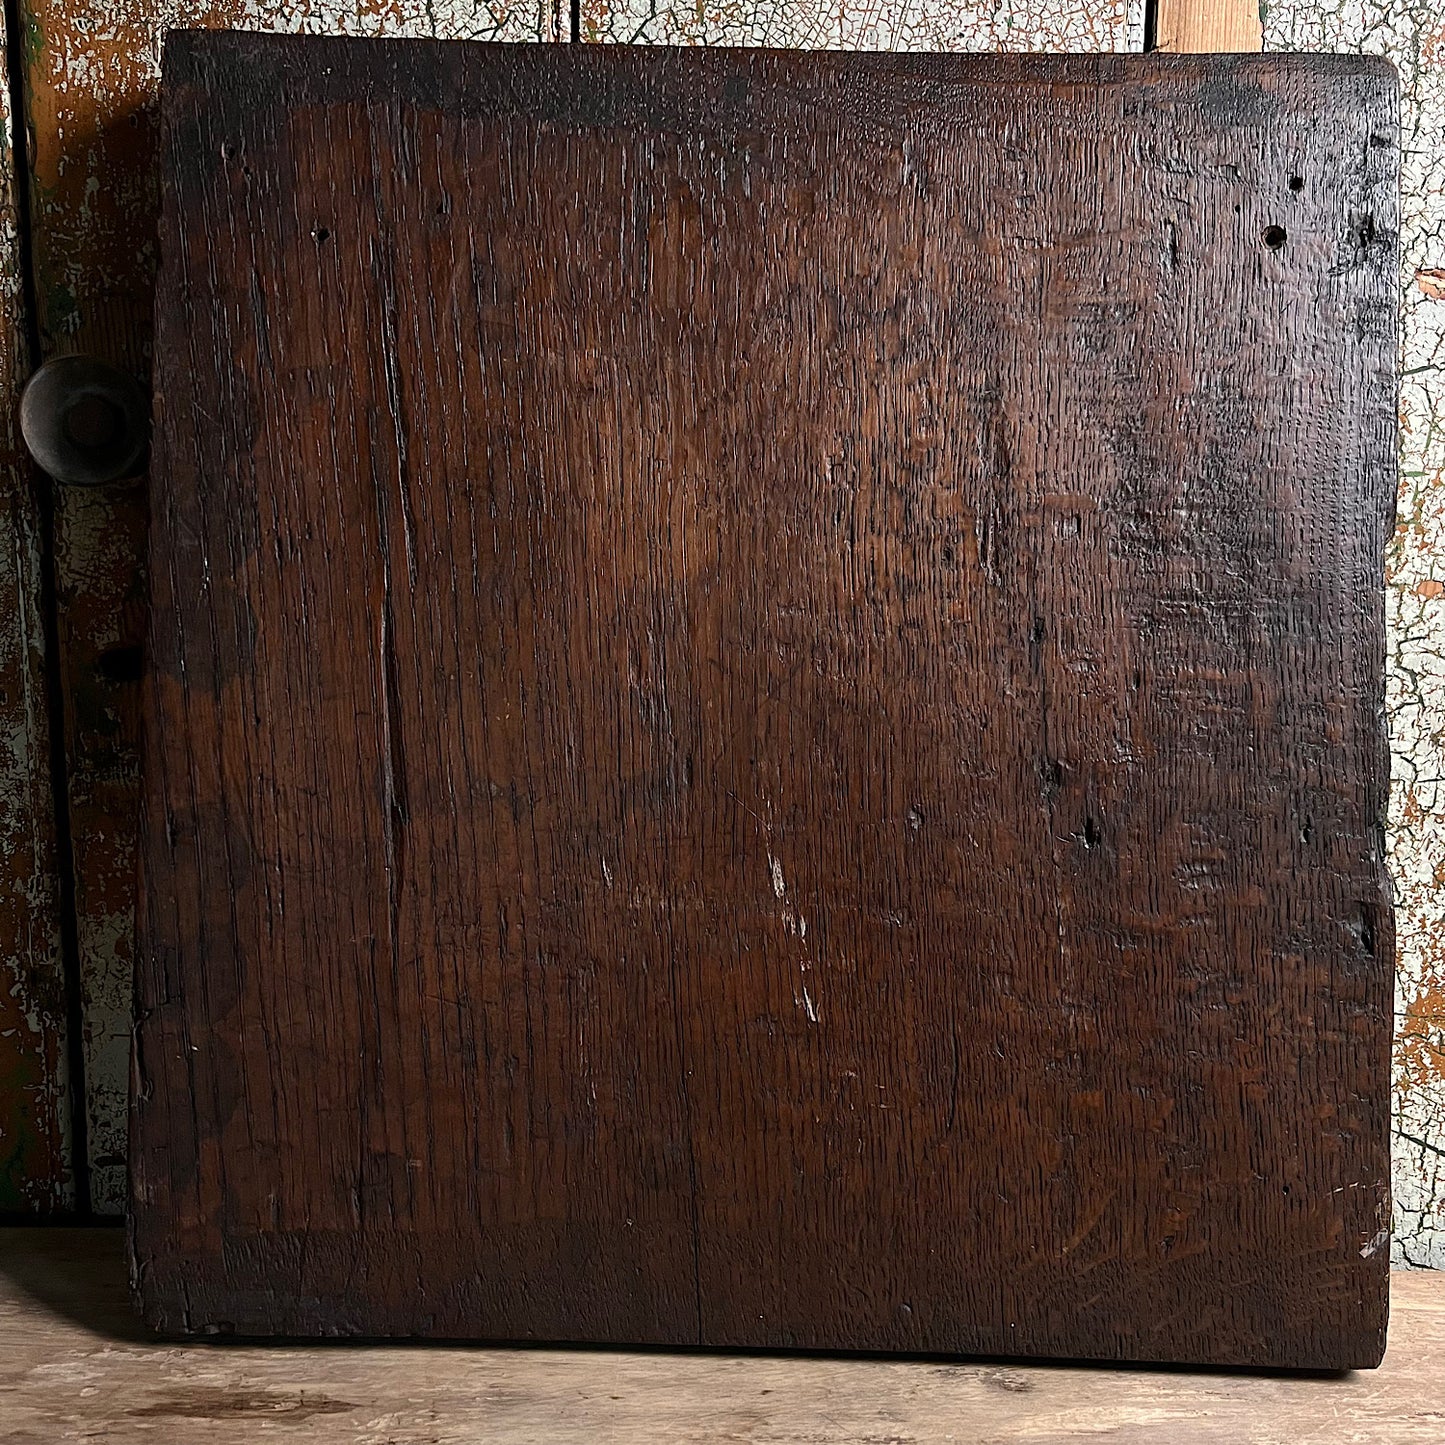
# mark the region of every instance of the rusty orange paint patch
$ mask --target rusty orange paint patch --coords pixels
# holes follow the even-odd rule
[[[1435,300],[1445,299],[1445,269],[1432,268],[1417,270],[1415,274],[1416,285],[1420,292],[1428,298]]]

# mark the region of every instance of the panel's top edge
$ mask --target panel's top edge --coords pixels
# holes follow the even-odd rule
[[[973,80],[987,80],[991,71],[1001,80],[1015,80],[1022,74],[1041,77],[1085,74],[1103,81],[1136,82],[1147,72],[1182,75],[1194,72],[1293,70],[1325,77],[1375,77],[1398,87],[1398,70],[1388,58],[1374,55],[1316,52],[1232,52],[1177,54],[1162,52],[901,51],[818,49],[782,49],[760,46],[689,46],[440,40],[423,37],[369,37],[281,33],[232,29],[176,27],[163,32],[162,68],[166,76],[192,60],[221,60],[243,56],[277,58],[330,49],[355,55],[429,51],[543,57],[559,65],[607,59],[602,63],[655,67],[713,56],[832,63],[843,57],[860,68],[932,69],[940,64]]]
[[[691,129],[716,125],[785,124],[803,135],[841,115],[892,134],[930,114],[951,123],[1017,102],[1063,115],[1104,102],[1125,128],[1155,125],[1150,116],[1204,112],[1221,129],[1318,124],[1345,111],[1378,128],[1379,144],[1398,151],[1399,82],[1393,65],[1379,57],[1304,53],[1192,55],[1094,53],[1073,54],[835,51],[456,41],[284,35],[241,31],[177,30],[166,33],[162,74],[162,111],[168,125],[219,106],[234,124],[260,124],[297,106],[399,104],[472,116],[530,115],[538,121],[593,128],[615,125]]]

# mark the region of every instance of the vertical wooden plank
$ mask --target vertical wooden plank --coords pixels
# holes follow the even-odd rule
[[[69,1163],[65,988],[58,934],[59,913],[44,666],[39,499],[17,435],[15,405],[28,362],[16,171],[8,88],[0,87],[0,1214],[43,1213],[69,1208],[74,1201]],[[0,16],[0,49],[5,39],[4,20]]]
[[[32,232],[43,354],[89,352],[143,376],[149,372],[156,210],[154,109],[162,34],[173,26],[497,40],[558,40],[568,36],[568,12],[558,0],[231,0],[21,0],[27,27],[25,93],[33,135]],[[137,789],[137,699],[146,593],[142,567],[147,512],[143,477],[109,487],[58,490],[55,564],[81,977],[92,1203],[103,1214],[124,1208]]]
[[[1257,52],[1262,46],[1261,13],[1264,8],[1257,0],[1158,0],[1153,47],[1162,51],[1178,53]]]
[[[686,45],[737,45],[779,48],[928,51],[1047,51],[1070,52],[1136,51],[1142,48],[1144,0],[891,0],[727,0],[708,6],[677,0],[580,0],[580,36],[581,40]]]

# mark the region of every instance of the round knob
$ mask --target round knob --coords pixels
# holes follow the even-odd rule
[[[130,374],[90,356],[71,355],[52,359],[37,370],[26,385],[20,400],[20,429],[27,448],[38,465],[57,481],[78,485],[101,485],[136,473],[147,442],[148,401],[145,392]]]

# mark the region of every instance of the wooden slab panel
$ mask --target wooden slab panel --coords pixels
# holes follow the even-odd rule
[[[412,1334],[980,1352],[1335,1367],[1379,1359],[1387,1290],[1391,917],[1383,868],[1382,555],[1394,508],[1395,88],[1387,66],[1342,58],[966,58],[450,46],[178,35],[168,49],[140,1012],[132,1161],[135,1279],[149,1322],[172,1332]]]

